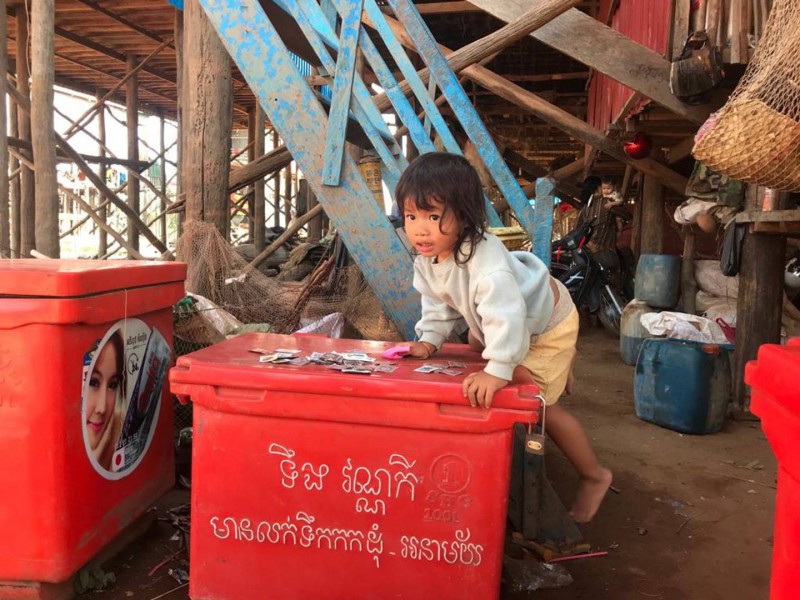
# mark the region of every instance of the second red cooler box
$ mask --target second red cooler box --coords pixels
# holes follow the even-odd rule
[[[172,408],[165,383],[172,356],[172,305],[183,296],[186,264],[131,261],[61,260],[2,260],[0,268],[0,482],[0,598],[52,598],[52,583],[68,589],[71,576],[119,535],[174,484]]]
[[[491,410],[470,407],[460,390],[464,375],[482,367],[479,357],[460,346],[448,347],[430,363],[464,362],[461,375],[417,372],[423,361],[403,360],[393,372],[365,374],[340,372],[318,364],[295,365],[260,362],[260,351],[299,350],[299,354],[364,352],[378,359],[389,344],[320,338],[248,334],[181,358],[170,374],[172,392],[194,403],[191,564],[190,594],[193,600],[272,598],[434,598],[438,600],[496,598],[499,592],[507,505],[513,424],[536,422],[540,404],[535,386],[511,386],[498,392]]]

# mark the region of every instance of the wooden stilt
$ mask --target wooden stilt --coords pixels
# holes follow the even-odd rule
[[[176,9],[174,17],[174,38],[176,61],[177,121],[177,166],[176,189],[176,201],[180,201],[183,197],[182,169],[183,159],[183,137],[185,132],[184,121],[184,116],[186,99],[183,94],[183,86],[185,65],[184,56],[184,23],[183,19],[184,11]],[[177,216],[177,233],[180,237],[185,212],[181,211]]]
[[[126,104],[128,149],[127,156],[128,160],[138,160],[138,78],[135,73],[137,66],[136,56],[128,55],[127,60],[127,70],[128,78],[126,84]],[[139,180],[133,175],[134,169],[128,169],[127,176],[127,201],[133,212],[139,215],[140,203],[139,193],[140,191]],[[139,245],[138,232],[134,226],[129,223],[127,233],[130,246],[138,251]]]
[[[10,208],[9,181],[8,173],[9,157],[7,139],[6,88],[9,84],[7,78],[0,76],[0,96],[3,100],[0,104],[0,258],[11,258]],[[3,17],[0,21],[0,73],[5,73],[8,68],[7,37],[6,0],[0,0],[0,10]]]
[[[20,172],[21,172],[19,160],[15,157],[11,155],[10,160],[10,192],[11,214],[11,256],[16,258],[20,256],[20,204],[21,200],[20,193]],[[15,101],[9,104],[9,111],[10,135],[14,137],[19,137],[19,122],[18,109]],[[16,63],[13,67],[9,69],[9,72],[13,71],[16,76]],[[7,80],[7,85],[11,84]]]
[[[641,210],[642,211],[641,254],[661,254],[663,247],[663,225],[665,190],[663,186],[653,177],[645,174],[644,181],[644,189]]]
[[[255,252],[258,253],[262,251],[265,245],[266,212],[265,200],[265,179],[259,178],[254,185],[253,217],[254,227],[254,236]],[[265,119],[265,114],[259,103],[257,103],[256,114],[256,134],[254,142],[254,153],[257,157],[263,155],[265,150],[265,133],[264,129]]]
[[[256,159],[255,147],[257,112],[257,106],[253,106],[248,112],[248,142],[247,146],[248,164],[250,164]],[[248,221],[248,232],[251,240],[254,240],[255,230],[255,193],[248,193],[248,213],[252,216]],[[249,192],[254,192],[255,188],[254,186]]]
[[[21,198],[20,215],[20,256],[26,257],[30,256],[30,251],[34,248],[35,234],[34,174],[30,168],[23,165],[21,170],[20,187]],[[19,7],[16,12],[17,40],[17,89],[26,99],[30,98],[29,28],[27,12],[23,7]],[[18,111],[19,127],[19,138],[31,143],[31,124],[29,112]],[[33,153],[22,154],[30,159]]]
[[[226,50],[198,2],[193,0],[184,4],[184,47],[186,67],[185,78],[192,85],[186,85],[183,91],[188,101],[184,115],[186,131],[183,162],[183,185],[186,196],[186,218],[211,222],[227,240],[229,233],[229,205],[228,182],[232,119],[232,101],[231,62]]]
[[[780,342],[780,330],[783,311],[784,283],[783,275],[786,246],[786,237],[781,235],[752,233],[748,231],[743,240],[739,278],[739,292],[737,302],[737,334],[734,360],[735,364],[733,398],[734,405],[741,410],[748,409],[748,390],[743,379],[746,362],[756,359],[759,347],[763,344]],[[764,194],[776,194],[775,209],[787,207],[788,194],[749,185],[747,190],[745,210],[758,210]]]
[[[273,177],[273,189],[274,193],[273,204],[273,225],[277,228],[280,224],[280,218],[281,196],[280,192],[281,184],[280,171],[276,171]],[[279,144],[278,132],[273,130],[272,138],[273,142],[273,147],[277,148]]]
[[[106,144],[105,107],[102,107],[97,113],[98,126],[99,148],[98,152],[102,156],[106,156]],[[106,231],[102,228],[98,226],[98,256],[104,255],[108,249],[108,240]],[[107,224],[110,211],[107,207],[108,201],[104,195],[100,194],[100,203],[97,210],[100,220]],[[106,181],[107,164],[102,163],[98,165],[98,176],[102,181]],[[97,92],[96,97],[99,100],[101,92]]]
[[[159,134],[160,166],[160,173],[161,209],[162,215],[159,221],[160,225],[160,235],[162,243],[167,244],[167,226],[166,215],[163,211],[166,209],[167,205],[166,199],[167,193],[166,163],[165,120],[163,114],[161,114],[159,124],[160,125]]]
[[[284,171],[284,219],[287,224],[291,221],[292,217],[292,163],[290,163]]]
[[[35,178],[35,248],[40,252],[52,258],[60,258],[59,221],[59,203],[56,167],[56,148],[54,134],[54,31],[55,11],[54,0],[32,0],[32,24],[31,47],[32,51],[31,86],[31,121],[37,125],[32,128],[32,144],[36,167]]]
[[[322,227],[323,215],[321,214],[310,221],[308,225],[308,242],[318,242],[322,236]],[[312,189],[308,185],[308,191],[306,201],[307,213],[312,211],[315,207],[319,205],[317,198]]]

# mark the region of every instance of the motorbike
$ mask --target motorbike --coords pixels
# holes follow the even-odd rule
[[[619,335],[622,310],[632,296],[633,280],[624,273],[625,267],[622,260],[612,251],[593,252],[587,247],[595,227],[596,219],[580,225],[562,238],[552,243],[551,275],[561,281],[569,291],[575,305],[579,308],[586,306],[591,313],[596,315],[603,326],[615,335]]]

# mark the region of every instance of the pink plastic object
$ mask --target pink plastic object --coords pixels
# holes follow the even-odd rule
[[[381,356],[386,359],[398,359],[403,357],[410,353],[411,350],[409,345],[404,345],[394,346],[390,348],[383,352]]]

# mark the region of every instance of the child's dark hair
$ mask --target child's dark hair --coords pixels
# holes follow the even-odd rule
[[[607,185],[613,187],[617,186],[616,185],[616,181],[613,177],[609,175],[606,175],[602,177],[602,182],[601,180],[602,185]]]
[[[407,202],[413,203],[418,209],[428,211],[433,209],[433,200],[444,205],[443,217],[452,212],[461,228],[456,244],[454,258],[457,264],[463,264],[470,260],[474,253],[476,244],[483,238],[486,227],[486,210],[483,191],[478,174],[469,162],[463,156],[442,152],[423,154],[413,160],[402,174],[396,187],[395,196],[401,215],[405,215]],[[468,251],[462,249],[463,243],[468,241]]]

